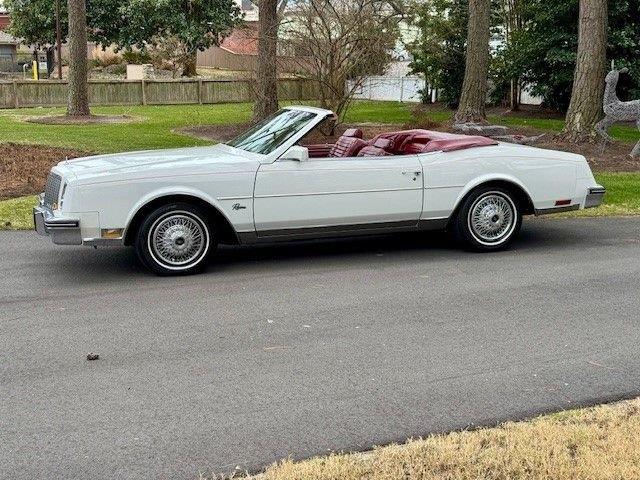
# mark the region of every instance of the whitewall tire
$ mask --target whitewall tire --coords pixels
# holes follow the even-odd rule
[[[517,195],[504,187],[479,187],[466,197],[452,223],[452,230],[457,239],[466,247],[475,251],[495,251],[507,248],[517,235],[521,227],[522,219],[521,207]]]
[[[198,207],[185,203],[176,203],[162,206],[151,212],[143,221],[137,233],[135,245],[137,254],[144,265],[154,272],[161,275],[185,275],[199,272],[206,267],[207,261],[216,244],[213,227],[206,214]]]

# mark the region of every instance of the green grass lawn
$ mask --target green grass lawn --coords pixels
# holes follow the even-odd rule
[[[629,215],[640,215],[640,196],[639,192],[640,178],[640,173],[601,173],[595,175],[598,182],[607,188],[604,204],[600,207],[574,212],[570,212],[558,215],[563,217],[586,216]],[[33,228],[32,221],[32,208],[36,203],[36,196],[28,196],[15,199],[0,201],[0,230],[20,230]]]
[[[564,126],[564,120],[560,119],[555,119],[533,118],[519,115],[501,116],[490,115],[488,118],[490,122],[507,126],[516,127],[530,127],[543,130],[547,130],[555,132],[560,132]],[[637,142],[640,138],[640,131],[636,128],[624,125],[615,125],[609,130],[609,134],[614,138],[626,142]]]
[[[97,114],[129,115],[137,119],[133,123],[94,125],[44,125],[24,122],[27,117],[60,114],[65,110],[61,108],[40,108],[0,110],[0,142],[12,142],[65,147],[99,153],[205,145],[206,141],[185,136],[173,131],[178,128],[188,126],[229,124],[246,122],[250,120],[252,104],[247,103],[233,104],[160,106],[94,107],[93,112]],[[359,101],[353,103],[345,118],[348,123],[370,122],[375,123],[406,124],[413,120],[413,105],[396,102],[381,102]],[[551,131],[559,131],[564,123],[558,119],[543,119],[514,116],[489,117],[492,122],[513,126],[529,126]],[[628,126],[616,126],[611,129],[612,135],[618,139],[631,142],[640,139],[640,131]],[[451,111],[434,109],[420,116],[440,123],[451,117]]]
[[[33,229],[32,208],[37,204],[37,196],[28,196],[19,198],[0,201],[0,230],[26,230]]]
[[[82,125],[44,125],[25,122],[28,117],[61,114],[65,111],[61,108],[39,108],[0,110],[0,142],[10,142],[65,147],[100,153],[205,145],[210,142],[193,138],[174,132],[175,129],[188,126],[234,124],[248,122],[251,117],[252,104],[247,103],[231,104],[171,106],[96,107],[91,110],[94,114],[127,115],[134,117],[136,121],[124,124]],[[406,104],[394,102],[356,102],[346,117],[346,122],[368,122],[405,123],[411,120],[411,111]]]

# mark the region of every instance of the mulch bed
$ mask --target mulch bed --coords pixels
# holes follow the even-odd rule
[[[242,124],[222,125],[203,125],[179,128],[175,130],[177,133],[208,141],[225,142],[230,141],[251,127],[251,123],[240,123]]]
[[[39,193],[43,191],[47,176],[51,168],[62,160],[90,155],[89,153],[76,150],[39,146],[23,145],[3,142],[0,146],[0,177],[2,181],[0,185],[0,200]]]
[[[591,143],[575,144],[557,140],[551,136],[547,139],[543,138],[541,142],[534,144],[535,147],[558,150],[580,154],[586,157],[591,168],[595,171],[624,172],[633,172],[640,171],[640,159],[635,159],[629,156],[634,144],[620,142],[591,144]]]

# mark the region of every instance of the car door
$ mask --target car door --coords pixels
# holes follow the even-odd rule
[[[405,228],[416,226],[422,211],[423,195],[423,182],[422,167],[416,155],[336,158],[320,158],[303,161],[280,159],[272,163],[261,165],[257,173],[254,194],[254,218],[257,235],[261,238],[265,236],[349,231],[353,230]]]

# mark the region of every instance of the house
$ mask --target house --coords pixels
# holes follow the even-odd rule
[[[220,45],[211,47],[203,52],[198,52],[197,66],[237,71],[254,71],[256,67],[256,62],[258,50],[258,7],[250,0],[234,0],[243,13],[245,22],[243,26],[236,28],[230,35],[223,39]]]
[[[10,21],[9,20],[9,16],[7,11],[3,4],[2,0],[0,0],[0,31],[5,30],[8,26]]]
[[[19,43],[15,38],[3,31],[0,31],[0,70],[6,70],[9,65],[15,65],[17,58],[17,47]]]
[[[241,9],[244,15],[244,25],[237,28],[221,42],[220,46],[214,46],[198,54],[197,66],[243,72],[255,71],[257,67],[258,45],[258,7],[250,0],[234,0]],[[279,54],[277,61],[279,70],[285,72],[294,72],[299,70],[299,62],[292,58]]]

